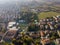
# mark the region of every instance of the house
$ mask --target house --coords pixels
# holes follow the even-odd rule
[[[3,38],[5,42],[6,41],[7,42],[12,40],[15,36],[17,32],[17,30],[8,30],[8,31]]]
[[[58,39],[56,39],[56,41],[57,45],[60,45],[60,38]]]

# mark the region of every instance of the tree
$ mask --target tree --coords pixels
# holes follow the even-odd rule
[[[39,26],[35,25],[34,23],[30,23],[28,27],[28,31],[33,31],[34,32],[39,30]]]

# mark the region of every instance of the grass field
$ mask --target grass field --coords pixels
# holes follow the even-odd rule
[[[42,13],[38,14],[38,18],[41,19],[45,19],[43,18],[50,17],[60,15],[60,13],[54,12],[40,12]]]

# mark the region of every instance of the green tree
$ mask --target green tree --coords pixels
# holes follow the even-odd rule
[[[39,26],[35,25],[34,23],[30,23],[28,27],[28,31],[34,31],[34,32],[39,30]]]

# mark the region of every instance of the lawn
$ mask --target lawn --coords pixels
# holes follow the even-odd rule
[[[40,12],[42,13],[38,14],[38,18],[41,19],[45,19],[43,18],[50,17],[60,15],[60,13],[54,12]]]

